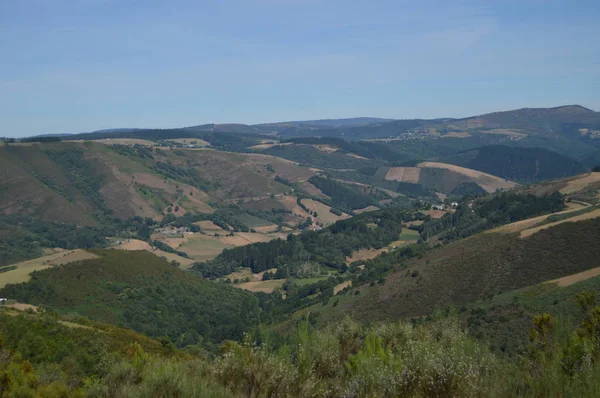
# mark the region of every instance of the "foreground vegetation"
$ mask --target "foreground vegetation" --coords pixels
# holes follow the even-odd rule
[[[210,357],[191,347],[181,351],[133,335],[122,340],[124,331],[101,331],[92,326],[74,328],[66,326],[50,315],[8,315],[0,312],[0,390],[1,396],[56,397],[195,397],[199,396],[230,397],[306,397],[481,396],[596,396],[600,390],[600,353],[598,342],[600,335],[600,307],[595,307],[595,295],[584,292],[576,297],[584,318],[575,331],[561,338],[557,320],[548,314],[540,314],[533,319],[526,354],[510,360],[493,354],[482,344],[468,335],[453,318],[440,318],[424,323],[389,322],[367,327],[348,319],[321,331],[310,330],[307,322],[301,322],[292,336],[283,343],[272,341],[269,332],[262,329],[240,342],[226,341],[217,357]],[[25,332],[27,344],[16,336]]]

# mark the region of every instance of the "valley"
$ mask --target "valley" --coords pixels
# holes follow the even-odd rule
[[[249,126],[237,124],[205,125],[179,129],[110,131],[3,142],[0,151],[0,293],[0,351],[19,370],[27,360],[44,379],[53,365],[63,373],[55,379],[70,392],[103,390],[121,394],[146,384],[166,364],[190,390],[194,376],[204,374],[197,391],[211,391],[216,396],[299,396],[305,387],[316,397],[335,380],[336,393],[363,396],[352,389],[364,385],[363,373],[379,372],[395,378],[395,365],[417,367],[415,358],[427,358],[429,372],[441,357],[426,357],[432,344],[450,365],[460,354],[471,367],[484,360],[494,380],[530,370],[517,369],[516,359],[532,367],[548,342],[530,337],[544,319],[553,319],[553,351],[565,353],[584,336],[585,326],[594,321],[595,295],[599,292],[600,178],[595,164],[588,163],[600,149],[591,134],[572,134],[570,122],[595,131],[597,113],[574,106],[548,109],[525,109],[458,120],[391,121],[296,122]],[[248,368],[252,378],[267,373],[277,377],[258,385],[255,395],[248,393],[249,382],[237,372]],[[109,361],[139,375],[110,385],[119,371],[93,365]],[[536,389],[530,382],[514,378],[515,386],[495,385],[492,389],[510,395],[523,388]],[[398,395],[404,389],[376,384],[369,396]],[[571,376],[558,370],[566,357],[562,353],[548,365],[561,381]],[[426,395],[419,378],[407,395]],[[455,395],[474,392],[461,381]],[[98,346],[86,347],[83,340],[90,340]],[[408,342],[420,350],[409,351]],[[324,362],[323,354],[336,359]]]

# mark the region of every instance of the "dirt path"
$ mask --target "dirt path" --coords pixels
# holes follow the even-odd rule
[[[600,275],[600,266],[583,272],[571,275],[554,280],[547,282],[550,283],[556,283],[560,287],[566,287],[585,280],[590,278],[595,277]]]

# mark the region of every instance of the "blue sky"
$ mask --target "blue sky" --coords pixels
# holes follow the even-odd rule
[[[260,123],[274,121],[365,116],[397,118],[462,117],[498,110],[577,103],[600,111],[600,6],[597,1],[511,0],[477,1],[299,0],[141,1],[107,0],[0,0],[0,136],[22,136],[47,133],[77,132],[116,127],[173,127],[215,122]]]

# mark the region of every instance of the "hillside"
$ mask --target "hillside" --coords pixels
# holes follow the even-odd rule
[[[274,180],[276,176],[291,181],[312,176],[314,172],[306,168],[299,167],[287,161],[263,155],[239,154],[216,151],[177,150],[117,145],[109,146],[89,141],[20,145],[12,144],[0,148],[1,175],[0,212],[7,215],[18,214],[29,214],[40,220],[72,222],[92,226],[110,214],[123,219],[139,216],[144,217],[161,217],[172,204],[177,204],[181,215],[187,211],[209,213],[214,211],[211,202],[227,201],[232,203],[240,199],[269,196],[286,192],[288,188]]]
[[[35,272],[29,282],[16,285],[8,285],[0,290],[0,296],[48,308],[64,314],[76,314],[100,321],[128,327],[152,337],[167,336],[178,345],[196,344],[201,341],[218,343],[226,339],[240,339],[245,331],[256,324],[258,317],[258,300],[244,291],[206,281],[180,270],[148,252],[139,251],[95,250],[95,254],[101,258],[85,260]]]
[[[546,180],[557,179],[583,173],[588,169],[573,159],[549,150],[538,148],[521,148],[496,145],[478,148],[474,150],[462,152],[449,156],[441,158],[440,162],[477,170],[503,178],[523,183],[528,183]]]

